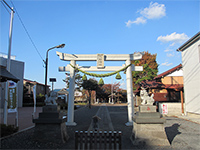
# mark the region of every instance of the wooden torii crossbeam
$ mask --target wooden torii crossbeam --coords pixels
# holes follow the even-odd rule
[[[92,71],[107,71],[105,72],[112,71],[116,71],[121,69],[125,66],[126,66],[130,65],[126,71],[127,91],[128,111],[128,122],[125,124],[128,126],[132,126],[133,124],[132,118],[134,113],[133,89],[132,84],[132,71],[143,71],[143,66],[137,66],[131,65],[130,66],[132,60],[140,60],[142,57],[142,53],[126,54],[69,54],[58,52],[57,53],[57,54],[61,60],[68,61],[70,61],[70,64],[77,67],[82,70],[87,72]],[[70,72],[69,96],[68,107],[68,116],[66,125],[68,125],[73,126],[77,124],[74,121],[74,97],[75,77],[75,69],[69,65],[63,67],[59,67],[59,71]],[[76,61],[97,61],[97,66],[80,66],[76,65]],[[125,64],[122,66],[104,66],[104,61],[125,61]]]

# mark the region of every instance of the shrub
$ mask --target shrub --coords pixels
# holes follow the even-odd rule
[[[4,124],[0,124],[1,128],[1,137],[7,136],[12,134],[18,131],[18,127],[16,127],[13,125],[7,125],[7,126]]]

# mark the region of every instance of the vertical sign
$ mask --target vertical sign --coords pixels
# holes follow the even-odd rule
[[[100,69],[104,68],[104,54],[97,54],[97,68]]]
[[[168,114],[168,109],[167,104],[162,104],[162,113],[164,114]]]
[[[8,84],[9,84],[8,87],[9,88],[8,93],[8,112],[17,112],[17,107],[16,109],[17,103],[17,84],[15,82],[11,81],[9,81]]]

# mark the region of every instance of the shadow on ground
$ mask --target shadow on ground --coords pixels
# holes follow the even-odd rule
[[[180,125],[176,123],[174,124],[173,125],[169,127],[165,127],[165,131],[169,142],[171,146],[173,139],[178,135],[182,133],[178,131],[180,130],[179,129]]]

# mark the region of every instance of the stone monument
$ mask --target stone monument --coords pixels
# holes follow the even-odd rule
[[[170,145],[165,132],[164,125],[165,121],[166,121],[161,115],[159,112],[156,112],[156,106],[153,106],[154,100],[152,94],[150,98],[150,95],[149,97],[147,92],[142,86],[140,93],[140,94],[142,101],[141,105],[139,107],[139,112],[136,112],[136,113],[133,118],[133,128],[132,133],[131,140],[134,145],[153,145],[168,146]]]
[[[65,123],[67,120],[67,118],[62,116],[64,115],[58,111],[58,107],[56,101],[57,97],[57,93],[55,92],[51,92],[50,95],[50,97],[46,96],[45,103],[46,104],[43,108],[41,113],[39,113],[39,118],[35,119],[33,119],[33,123],[35,123],[35,128],[34,135],[36,140],[37,137],[37,139],[45,142],[49,142],[54,141],[61,142],[65,143],[68,139],[70,137],[68,137]]]

